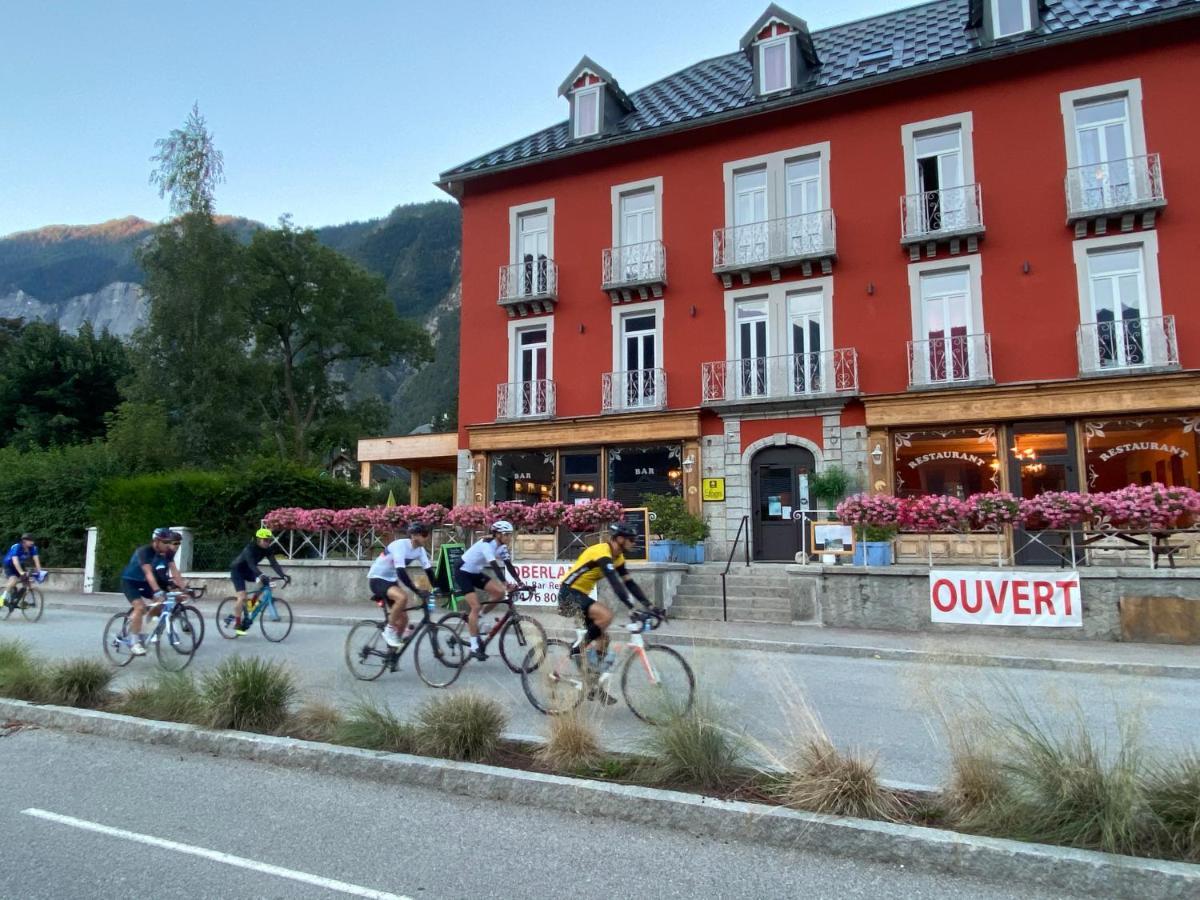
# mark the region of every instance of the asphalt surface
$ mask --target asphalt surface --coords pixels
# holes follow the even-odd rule
[[[814,717],[838,745],[878,755],[880,775],[899,781],[931,786],[945,778],[948,758],[942,715],[961,716],[964,708],[982,708],[993,718],[1022,705],[1056,726],[1083,721],[1095,734],[1115,737],[1117,720],[1140,720],[1149,745],[1165,753],[1196,745],[1200,715],[1200,693],[1192,680],[1138,676],[1003,669],[701,647],[679,648],[695,670],[700,695],[712,700],[731,728],[746,733],[756,757],[783,764],[800,739],[810,732]],[[232,654],[258,655],[287,662],[295,671],[305,696],[347,704],[358,696],[384,700],[400,715],[410,715],[437,692],[425,686],[414,673],[410,649],[396,674],[386,673],[376,682],[356,682],[345,667],[343,649],[348,627],[297,625],[283,644],[270,644],[256,631],[234,641],[222,640],[211,618],[211,605],[202,604],[208,616],[207,635],[189,671],[201,675]],[[21,638],[47,657],[103,656],[100,637],[107,615],[50,609],[40,623],[0,622],[0,638]],[[498,699],[510,712],[510,732],[544,735],[547,720],[531,707],[516,676],[494,655],[484,663],[471,661],[450,691],[476,690]],[[623,703],[606,709],[588,703],[602,741],[611,748],[633,748],[648,732]],[[153,653],[119,671],[117,687],[159,673]]]
[[[390,785],[214,758],[88,736],[25,728],[0,739],[7,760],[37,760],[20,778],[5,777],[0,799],[0,828],[7,837],[0,850],[0,897],[45,900],[64,898],[322,898],[389,895],[404,898],[494,898],[543,900],[560,895],[582,900],[628,896],[639,898],[901,898],[912,900],[1062,898],[1063,894],[914,871],[910,868],[818,856],[804,851],[693,837],[681,832],[468,798],[402,785]],[[129,833],[174,846],[147,846],[130,838]],[[212,858],[214,853],[236,855],[238,867]],[[342,883],[335,889],[312,884],[313,877]],[[285,870],[275,875],[261,871],[264,863]],[[26,810],[69,820],[39,818]]]

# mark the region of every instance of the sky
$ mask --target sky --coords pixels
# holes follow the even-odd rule
[[[619,0],[579,6],[534,0],[518,3],[385,0],[0,0],[0,236],[51,224],[90,224],[131,215],[157,222],[167,215],[167,203],[148,182],[155,141],[181,125],[196,101],[224,157],[227,182],[217,189],[217,211],[273,224],[284,213],[304,227],[380,218],[398,204],[447,197],[432,185],[441,171],[566,118],[566,100],[557,96],[557,86],[585,53],[613,73],[627,93],[702,59],[736,51],[740,37],[768,5],[766,0]],[[805,19],[813,30],[913,4],[904,0],[788,0],[780,5]]]

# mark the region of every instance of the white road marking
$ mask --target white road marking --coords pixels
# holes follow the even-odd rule
[[[357,897],[371,898],[375,900],[413,900],[411,898],[265,863],[222,852],[138,833],[36,808],[27,808],[21,813],[52,822],[203,858],[228,865],[288,879]]]

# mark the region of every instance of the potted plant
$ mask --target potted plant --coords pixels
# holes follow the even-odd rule
[[[893,563],[892,540],[898,531],[895,525],[864,525],[859,527],[859,535],[854,547],[853,563],[857,565],[874,566],[888,566]]]
[[[652,518],[651,531],[662,539],[649,541],[648,554],[651,561],[695,564],[704,562],[704,539],[709,535],[709,527],[703,519],[689,512],[684,498],[676,495],[648,495],[642,499]]]
[[[813,508],[817,510],[833,510],[846,495],[852,483],[852,475],[842,466],[835,465],[813,474],[808,477],[809,494],[813,502]]]
[[[857,539],[854,548],[853,564],[858,565],[891,565],[893,561],[892,539],[898,531],[902,501],[892,496],[883,494],[870,495],[860,494],[843,501],[836,509],[839,520],[856,528]]]

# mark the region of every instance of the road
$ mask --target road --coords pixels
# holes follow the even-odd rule
[[[158,898],[330,898],[352,896],[534,900],[563,895],[582,900],[628,896],[649,900],[660,898],[905,898],[909,900],[1044,900],[1063,894],[914,871],[906,867],[824,857],[803,851],[696,837],[681,832],[457,796],[404,785],[389,785],[211,757],[81,735],[26,729],[0,739],[7,760],[37,761],[19,778],[8,777],[0,801],[0,828],[7,837],[0,855],[0,897],[45,900],[67,897],[124,898],[149,893]]]
[[[679,648],[695,668],[699,689],[715,702],[729,726],[745,731],[757,756],[782,763],[809,726],[810,709],[838,745],[878,754],[882,776],[918,784],[935,784],[945,776],[948,758],[938,709],[959,709],[963,696],[998,713],[1011,707],[1013,698],[1057,722],[1071,722],[1079,714],[1096,733],[1113,734],[1118,717],[1140,716],[1152,746],[1165,752],[1195,745],[1200,703],[1196,680],[985,668],[700,647]],[[199,675],[233,653],[253,654],[290,663],[306,696],[342,702],[361,696],[383,699],[399,714],[409,715],[437,693],[421,684],[406,656],[398,671],[369,684],[352,679],[342,659],[346,626],[297,625],[284,644],[270,644],[256,631],[233,642],[221,639],[209,617],[207,635],[191,669]],[[102,656],[100,641],[105,614],[50,609],[39,624],[0,622],[0,639],[18,636],[49,657]],[[510,711],[510,731],[543,735],[547,721],[530,706],[515,675],[511,674],[497,655],[483,663],[471,662],[451,691],[476,690],[496,698]],[[603,743],[614,748],[634,746],[646,731],[622,703],[606,710],[589,704]],[[152,653],[119,673],[118,686],[159,672]]]

